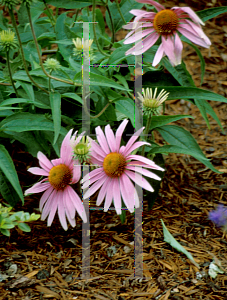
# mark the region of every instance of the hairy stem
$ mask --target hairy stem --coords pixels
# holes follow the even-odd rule
[[[10,63],[9,55],[9,51],[6,51],[7,61],[7,65],[9,73],[11,83],[17,98],[19,98],[19,96],[15,86],[14,83],[12,76],[12,73]]]
[[[148,116],[146,125],[144,134],[145,136],[145,141],[147,141],[148,137],[148,133],[150,128],[152,117],[152,116],[150,113],[149,116]],[[141,153],[142,156],[144,156],[145,150],[145,145],[143,145]]]
[[[120,9],[119,3],[118,0],[115,0],[118,11],[125,25],[126,23],[127,25],[127,23]]]

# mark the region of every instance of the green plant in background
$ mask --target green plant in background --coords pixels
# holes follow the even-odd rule
[[[12,212],[12,207],[4,207],[1,203],[0,206],[0,232],[6,236],[10,236],[10,229],[14,228],[16,225],[20,229],[25,232],[30,232],[31,230],[28,224],[25,223],[29,222],[37,221],[40,217],[40,215],[34,213],[30,214],[27,212],[20,211],[16,212]]]
[[[135,103],[134,90],[134,72],[135,56],[130,54],[135,31],[140,29],[135,22],[147,13],[155,16],[154,28],[155,32],[144,29],[142,37],[146,49],[143,54],[143,71],[141,93],[136,95],[137,100],[143,101],[143,125],[147,136],[139,138],[150,143],[138,149],[136,154],[154,159],[155,164],[164,167],[164,160],[162,154],[179,153],[190,155],[194,157],[213,171],[220,173],[205,156],[193,136],[187,130],[172,123],[183,118],[194,118],[190,115],[165,115],[165,102],[174,99],[184,99],[198,107],[209,128],[208,114],[214,119],[223,131],[220,121],[207,100],[227,102],[226,98],[210,91],[195,86],[193,80],[180,56],[183,49],[179,52],[172,43],[175,57],[172,57],[165,43],[172,42],[172,33],[180,46],[183,40],[194,49],[200,58],[201,66],[201,84],[205,71],[205,62],[201,52],[185,32],[187,26],[197,26],[227,11],[227,7],[212,8],[198,12],[190,12],[184,24],[174,22],[171,33],[165,29],[165,24],[160,24],[159,16],[166,17],[166,11],[159,3],[155,2],[156,12],[152,6],[146,6],[147,12],[143,10],[143,1],[122,0],[120,3],[107,1],[70,1],[59,0],[31,1],[1,0],[1,4],[10,16],[10,22],[0,11],[0,54],[3,58],[0,64],[0,180],[0,192],[8,203],[14,207],[19,200],[24,201],[23,194],[15,168],[7,149],[9,144],[18,141],[23,145],[24,149],[36,157],[39,151],[54,158],[60,156],[61,143],[68,131],[73,128],[80,133],[83,123],[82,107],[90,120],[90,133],[94,134],[97,127],[109,124],[113,130],[117,129],[121,120],[129,119],[133,128],[137,125],[142,113],[141,106]],[[72,152],[76,158],[88,164],[92,156],[91,140],[83,138]],[[83,70],[82,65],[86,55],[90,55],[86,59],[90,60],[89,87],[89,107],[84,103],[83,86]],[[125,40],[116,41],[116,33],[123,27],[131,30]],[[156,191],[148,197],[150,207],[157,195],[160,184],[148,179]],[[153,131],[159,132],[164,140],[164,146],[157,145],[153,137]],[[84,41],[83,22],[90,22],[89,40]],[[147,33],[160,37],[150,48],[147,42]],[[172,9],[171,14],[176,18],[180,17],[179,11]],[[155,96],[146,92],[142,94],[142,86],[145,91],[154,90]],[[198,31],[208,47],[208,40]],[[127,138],[122,137],[122,145],[127,144]],[[105,10],[105,22],[100,6]],[[154,62],[160,61],[158,67],[154,68]],[[162,179],[163,173],[157,171],[157,175]],[[106,31],[106,24],[111,33],[110,37]],[[133,14],[139,14],[132,23]],[[59,9],[65,9],[64,13],[58,14]],[[184,8],[184,14],[189,12],[188,8]],[[149,105],[144,105],[152,98]],[[161,112],[159,105],[164,106]],[[73,9],[74,14],[68,14]],[[161,94],[163,89],[166,94]],[[7,194],[7,190],[13,191]]]

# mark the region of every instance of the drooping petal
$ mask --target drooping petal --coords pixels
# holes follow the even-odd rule
[[[182,64],[181,63],[182,59],[182,55],[183,45],[180,38],[179,38],[178,34],[175,34],[174,47],[174,52],[176,60],[176,65]]]
[[[204,23],[196,14],[190,7],[174,7],[170,9],[173,10],[183,11],[187,13],[191,19],[197,23],[201,23],[199,24],[204,25]]]
[[[90,180],[94,177],[98,176],[99,174],[104,173],[104,172],[103,168],[98,168],[94,170],[87,174],[83,177],[82,182],[85,183],[85,182]]]
[[[97,181],[101,179],[103,179],[101,178],[108,176],[104,173],[106,172],[100,172],[99,174],[92,178],[86,181],[83,185],[83,189],[87,188],[88,186]]]
[[[119,216],[121,213],[121,207],[122,205],[121,200],[120,187],[120,183],[118,178],[114,178],[113,181],[113,189],[114,193],[113,194],[114,199],[113,203],[114,201],[114,206],[117,213]]]
[[[131,170],[135,172],[135,171],[142,174],[144,176],[146,176],[157,180],[161,180],[161,178],[155,174],[147,170],[141,166],[139,169],[138,166],[128,166],[127,164],[126,168],[127,170]]]
[[[56,201],[57,195],[57,194],[56,190],[53,190],[53,191],[48,198],[42,210],[41,220],[45,220],[49,213],[50,213],[51,209],[51,208],[53,201]]]
[[[174,41],[172,37],[168,36],[167,37],[166,39],[163,35],[162,37],[162,42],[165,54],[167,55],[170,61],[173,66],[176,66],[176,62],[177,63],[174,51],[175,50],[174,47]]]
[[[83,197],[85,199],[89,198],[92,195],[99,189],[106,180],[108,180],[110,179],[105,176],[98,181],[93,184],[85,193]]]
[[[109,185],[111,182],[111,180],[108,180],[104,182],[100,190],[97,198],[96,205],[99,206],[102,202],[104,198],[106,195],[106,193],[109,187]]]
[[[148,29],[146,29],[142,31],[141,35],[137,34],[136,36],[134,33],[134,35],[126,39],[125,38],[124,44],[127,44],[134,43],[139,40],[143,38],[145,36],[154,31],[154,29],[150,28]]]
[[[78,160],[75,160],[74,163],[73,172],[73,176],[71,182],[73,184],[77,183],[80,179],[81,175],[81,166]]]
[[[64,230],[67,230],[68,228],[66,220],[65,210],[64,205],[63,196],[63,192],[61,191],[59,191],[56,196],[58,197],[58,212],[59,220]]]
[[[86,223],[87,222],[87,218],[84,206],[81,199],[80,198],[76,192],[69,186],[67,190],[68,190],[68,195],[71,199],[71,200],[73,203],[76,210],[80,216],[84,223]]]
[[[54,190],[52,186],[50,186],[43,194],[41,198],[40,199],[39,206],[39,210],[42,211],[43,207],[43,206],[46,202],[51,194]]]
[[[49,175],[49,171],[48,173],[45,169],[42,169],[38,167],[32,167],[27,170],[27,171],[31,173],[36,175],[47,176]]]
[[[192,32],[190,29],[189,25],[187,26],[187,24],[182,24],[184,25],[179,26],[178,31],[186,37],[191,41],[194,43],[204,47],[205,48],[209,48],[210,45],[206,45],[208,44],[204,41],[205,40],[197,36],[193,33]],[[184,28],[186,27],[189,29]]]
[[[26,195],[35,193],[39,193],[44,191],[50,187],[51,187],[50,183],[48,182],[43,182],[47,180],[48,179],[43,179],[43,180],[35,184],[30,188],[25,191],[24,194]]]
[[[138,155],[131,155],[126,158],[128,159],[132,159],[140,161],[150,166],[154,169],[162,171],[164,171],[164,169],[155,164],[153,161],[142,156]]]
[[[156,53],[153,60],[152,66],[156,66],[161,60],[164,55],[164,49],[163,44],[161,44],[156,52]]]
[[[126,206],[131,213],[134,212],[135,199],[134,198],[134,191],[135,187],[134,186],[128,177],[128,176],[123,173],[119,178],[120,182],[120,189],[122,196],[124,202]]]
[[[112,202],[114,192],[113,190],[113,186],[114,185],[110,184],[108,189],[107,190],[105,199],[104,208],[104,212],[106,212],[109,208]]]
[[[125,174],[130,178],[138,185],[147,190],[151,192],[155,191],[154,190],[151,186],[148,181],[139,174],[139,176],[134,172],[128,171],[130,170],[125,170]]]
[[[58,197],[57,199],[53,199],[52,197],[51,203],[51,207],[48,218],[47,222],[47,226],[51,226],[52,223],[56,213],[58,205]]]

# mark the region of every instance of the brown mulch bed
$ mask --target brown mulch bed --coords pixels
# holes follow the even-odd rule
[[[12,230],[10,239],[1,235],[0,246],[0,300],[59,299],[99,299],[103,300],[154,299],[165,300],[169,299],[184,300],[196,299],[227,300],[227,236],[208,219],[208,213],[220,203],[227,204],[227,160],[226,153],[227,111],[226,103],[210,102],[220,119],[225,133],[220,128],[214,120],[210,118],[211,129],[209,130],[198,109],[187,101],[174,100],[167,103],[166,114],[191,114],[196,119],[184,119],[175,123],[191,132],[208,158],[218,170],[223,170],[223,174],[215,173],[190,156],[173,154],[166,157],[166,173],[157,199],[152,210],[148,212],[146,200],[144,202],[143,225],[143,244],[144,278],[134,278],[134,248],[133,243],[134,217],[127,212],[127,222],[122,225],[119,218],[114,211],[105,212],[96,210],[90,210],[90,279],[81,279],[82,259],[82,222],[77,216],[77,226],[65,232],[56,217],[51,228],[46,227],[46,222],[38,221],[31,224],[32,231],[26,234],[18,229]],[[226,16],[222,15],[206,23],[204,30],[213,43],[210,49],[201,49],[206,62],[206,71],[202,87],[227,97],[227,37]],[[22,150],[18,143],[13,143],[11,152],[24,190],[37,181],[37,177],[29,175],[26,168],[37,165],[33,158]],[[199,59],[193,49],[186,45],[184,51],[185,61],[189,71],[193,76],[196,86],[200,87],[200,68]],[[178,242],[190,252],[200,267],[199,269],[182,253],[177,251],[164,241],[160,218],[164,221],[165,225]],[[26,198],[24,207],[18,205],[15,209],[38,213],[39,195],[33,195]],[[184,2],[196,10],[222,5],[225,1],[200,2],[189,0]],[[225,272],[212,279],[208,274],[209,265],[212,260],[219,261]],[[113,257],[109,255],[110,247],[114,247],[117,251]],[[170,1],[163,5],[175,6],[180,3]],[[157,135],[158,143],[163,144],[161,138]],[[2,280],[2,275],[8,275],[7,280]]]

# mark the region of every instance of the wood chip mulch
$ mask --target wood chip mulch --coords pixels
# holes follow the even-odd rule
[[[227,108],[225,103],[209,101],[221,121],[224,133],[214,120],[209,118],[211,127],[210,131],[197,108],[185,100],[174,100],[168,102],[166,114],[191,114],[195,119],[185,119],[173,123],[183,127],[192,133],[203,151],[217,169],[225,172],[221,174],[213,172],[191,156],[171,154],[166,158],[166,172],[158,197],[152,210],[148,212],[146,200],[144,202],[143,225],[143,260],[144,278],[134,278],[134,248],[133,243],[134,217],[128,213],[126,222],[123,226],[114,211],[90,211],[90,254],[90,279],[81,279],[82,259],[82,222],[77,216],[77,225],[66,232],[61,227],[57,218],[49,229],[46,225],[46,221],[38,221],[31,224],[31,233],[25,233],[17,229],[12,230],[10,239],[1,235],[0,244],[0,300],[26,300],[59,299],[68,300],[75,299],[126,300],[131,299],[188,300],[192,299],[227,300],[227,236],[208,219],[208,212],[215,209],[218,203],[227,204],[227,158],[226,154],[227,138]],[[226,14],[207,22],[204,30],[213,42],[210,50],[200,48],[206,62],[206,72],[202,87],[227,97],[227,31]],[[11,152],[24,190],[37,181],[37,177],[29,175],[27,168],[38,163],[29,154],[25,152],[19,143],[12,143]],[[185,62],[198,88],[200,85],[200,68],[199,59],[193,49],[185,45],[184,52]],[[192,254],[194,259],[200,268],[196,267],[183,253],[177,251],[164,241],[162,227],[161,218],[170,232],[181,245]],[[38,213],[39,195],[26,196],[25,206],[18,205],[15,209]],[[209,264],[213,261],[220,265],[224,272],[213,279],[208,275]],[[213,1],[209,3],[200,0],[200,9],[224,5],[224,1]],[[197,1],[185,1],[186,4],[198,11]],[[180,3],[168,1],[165,5],[174,6]],[[156,134],[157,141],[162,145],[162,139]],[[117,252],[112,256],[113,248]]]

